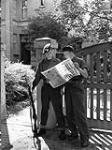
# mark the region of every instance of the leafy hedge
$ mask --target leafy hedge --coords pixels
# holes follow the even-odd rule
[[[28,80],[30,85],[31,85],[32,82],[34,78],[34,74],[35,74],[33,70],[32,70],[30,65],[25,65],[20,62],[21,63],[17,62],[19,63],[13,63],[9,61],[6,58],[5,63],[5,78],[6,94],[6,102],[8,106],[13,105],[18,102],[26,100],[28,98],[27,89],[27,84],[25,78],[26,76]]]

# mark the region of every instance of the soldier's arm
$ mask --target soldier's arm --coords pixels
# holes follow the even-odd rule
[[[35,78],[32,85],[32,90],[34,90],[34,89],[38,84],[41,78],[41,65],[39,64],[38,68],[35,75]]]
[[[85,78],[89,77],[88,76],[88,71],[87,66],[84,60],[81,62],[81,66],[80,67],[78,63],[74,63],[75,67],[79,70],[80,74]]]
[[[88,73],[86,68],[83,69],[79,68],[79,71],[81,75],[85,78],[89,77],[88,76]]]

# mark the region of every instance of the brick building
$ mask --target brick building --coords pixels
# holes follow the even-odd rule
[[[38,9],[40,9],[43,11],[49,11],[53,12],[55,7],[56,7],[57,1],[58,0],[1,0],[2,18],[1,32],[1,37],[3,42],[6,46],[6,56],[11,60],[18,60],[22,61],[27,64],[31,63],[30,62],[30,51],[26,48],[25,44],[29,42],[28,39],[28,34],[27,27],[29,22],[29,18],[31,18],[38,15]]]

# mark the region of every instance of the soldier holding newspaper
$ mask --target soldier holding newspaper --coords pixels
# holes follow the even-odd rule
[[[83,80],[88,77],[87,69],[88,70],[84,60],[75,56],[73,47],[71,46],[67,46],[63,48],[63,52],[65,60],[61,62],[57,59],[56,58],[56,49],[52,47],[53,46],[49,43],[44,47],[43,52],[45,59],[41,61],[41,62],[36,73],[35,80],[33,81],[33,85],[32,89],[34,89],[37,84],[39,83],[40,79],[43,79],[44,83],[41,92],[42,109],[41,114],[41,126],[40,130],[38,134],[39,136],[45,134],[46,130],[45,131],[45,127],[47,120],[48,116],[49,102],[51,100],[56,116],[57,121],[59,126],[61,130],[59,137],[63,141],[67,136],[69,140],[74,139],[78,139],[80,136],[81,146],[86,148],[89,144],[89,136],[88,127],[87,125],[84,104],[84,95]],[[62,108],[62,101],[61,94],[60,89],[61,91],[61,85],[65,85],[65,96],[66,110],[66,114],[68,125],[69,130],[71,131],[71,135],[65,135],[65,123]]]
[[[80,75],[78,75],[69,80],[65,85],[65,94],[66,112],[68,124],[68,126],[71,131],[71,137],[74,139],[79,137],[77,136],[80,136],[81,146],[83,147],[87,147],[89,144],[89,135],[88,128],[86,120],[87,120],[86,118],[84,106],[84,94],[83,81],[85,77],[86,79],[88,75],[87,71],[87,67],[83,59],[81,59],[75,56],[73,47],[71,46],[67,46],[63,48],[63,51],[65,59],[66,59],[70,58],[74,64],[74,65],[78,70],[80,73]]]
[[[62,141],[65,138],[64,129],[65,124],[64,119],[64,117],[62,111],[62,102],[61,98],[60,87],[54,88],[49,84],[49,79],[45,77],[42,73],[43,72],[46,70],[47,70],[60,63],[60,60],[56,58],[56,47],[53,47],[55,46],[51,44],[53,43],[49,43],[44,47],[43,52],[43,54],[45,58],[40,62],[36,73],[35,78],[33,82],[33,84],[32,91],[36,87],[41,79],[43,79],[43,85],[41,91],[41,101],[42,105],[41,116],[40,130],[38,134],[38,136],[41,136],[45,134],[46,132],[46,131],[45,127],[47,122],[48,116],[48,115],[49,106],[50,100],[52,104],[55,112],[56,117],[60,131],[59,137]]]

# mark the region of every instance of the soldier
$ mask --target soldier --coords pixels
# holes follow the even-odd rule
[[[74,52],[74,48],[73,47],[68,45],[69,46],[64,47],[63,50],[64,57],[67,59],[68,58],[70,58],[73,62],[76,68],[79,70],[80,74],[80,75],[77,76],[72,78],[69,82],[65,84],[65,97],[66,107],[67,119],[69,128],[71,131],[73,136],[71,137],[77,138],[77,133],[76,126],[80,135],[81,145],[83,147],[84,147],[88,146],[89,142],[89,135],[88,128],[86,120],[87,120],[86,117],[84,107],[84,94],[83,81],[85,77],[86,79],[88,75],[87,71],[87,67],[84,60],[75,56]]]
[[[43,52],[43,54],[45,58],[39,63],[38,69],[36,73],[35,78],[33,82],[33,84],[32,91],[39,82],[41,78],[42,80],[43,78],[43,85],[41,91],[41,101],[42,105],[41,116],[40,130],[38,134],[38,136],[40,136],[46,133],[46,129],[45,128],[47,121],[48,117],[49,103],[51,101],[55,112],[58,125],[61,131],[60,132],[59,137],[62,141],[63,140],[65,139],[65,135],[64,126],[65,126],[64,117],[62,111],[62,100],[61,96],[60,87],[54,88],[49,84],[49,80],[44,77],[41,73],[42,72],[60,63],[60,60],[56,58],[56,48],[50,43],[49,43],[44,47]]]

